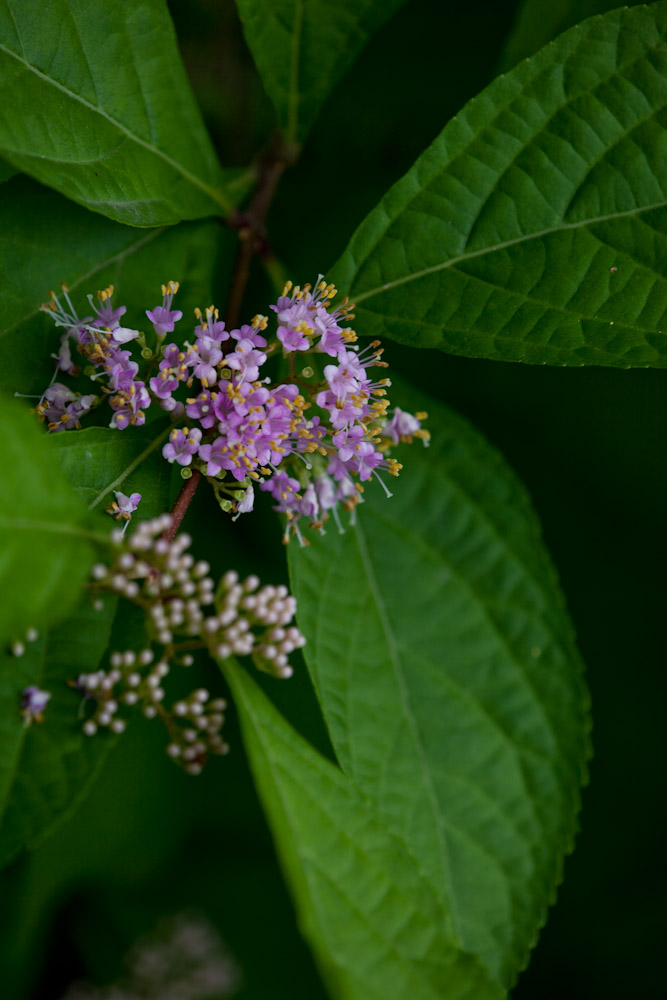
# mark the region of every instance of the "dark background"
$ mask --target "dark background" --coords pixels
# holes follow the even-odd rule
[[[513,993],[514,1000],[658,997],[665,991],[662,904],[665,892],[662,756],[666,686],[662,638],[666,595],[667,423],[666,373],[651,370],[553,369],[461,359],[386,345],[389,364],[467,416],[503,453],[532,494],[576,627],[593,698],[594,753],[575,854],[566,863],[565,880],[530,964]],[[41,848],[17,862],[0,880],[7,925],[0,928],[4,997],[58,1000],[76,977],[103,984],[121,975],[123,952],[163,915],[196,906],[218,926],[244,973],[241,1000],[324,999],[310,955],[301,941],[232,719],[227,730],[233,753],[191,780],[166,760],[157,726],[148,746],[149,723],[121,739],[91,797]],[[377,36],[326,105],[296,167],[285,177],[270,217],[272,244],[296,281],[308,280],[334,263],[356,225],[461,106],[495,76],[517,14],[516,0],[412,0]],[[243,164],[258,150],[273,127],[273,116],[243,42],[233,3],[213,0],[174,0],[170,4],[195,89],[224,164]],[[257,519],[225,541],[224,563],[252,568],[274,558],[273,580],[285,571],[277,525]],[[269,681],[271,695],[315,743],[325,738],[304,670],[286,686]],[[219,525],[210,497],[200,496],[193,517]],[[582,2],[551,5],[567,15],[610,5]],[[314,211],[323,197],[331,211]]]

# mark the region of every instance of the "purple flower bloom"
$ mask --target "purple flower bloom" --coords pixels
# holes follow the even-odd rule
[[[193,375],[201,381],[204,387],[215,384],[217,377],[216,367],[223,357],[222,352],[217,345],[216,341],[207,336],[201,336],[196,339],[194,347],[194,360]]]
[[[153,324],[156,334],[161,337],[169,333],[173,332],[175,323],[182,318],[182,312],[179,310],[171,310],[171,306],[174,294],[178,291],[179,283],[171,281],[166,286],[162,285],[163,301],[162,306],[157,306],[151,311],[146,310],[146,314]]]
[[[199,334],[209,337],[217,343],[224,342],[230,338],[230,333],[226,330],[224,321],[219,320],[219,315],[218,310],[211,306],[206,309],[205,322],[202,316],[201,310],[196,309],[195,314],[200,321]]]
[[[238,341],[243,340],[249,340],[255,347],[262,348],[267,346],[267,340],[261,335],[260,330],[265,328],[265,326],[244,325],[239,329],[231,330],[231,338]],[[256,317],[257,321],[263,319],[263,317]]]
[[[254,381],[258,378],[259,368],[267,359],[267,355],[263,351],[254,348],[252,341],[248,338],[244,338],[238,342],[237,346],[233,354],[229,355],[225,360],[228,367],[239,372],[243,381]]]
[[[114,491],[118,508],[121,513],[129,516],[136,511],[138,505],[142,498],[141,494],[135,492],[128,497],[120,491]]]
[[[145,416],[144,409],[150,405],[151,400],[143,382],[137,381],[130,384],[128,389],[117,392],[117,394],[110,397],[110,405],[115,411],[110,424],[111,427],[121,430],[130,425],[141,426],[145,423]]]
[[[182,466],[187,466],[191,464],[192,458],[199,450],[202,432],[197,428],[187,428],[179,429],[172,429],[168,443],[163,447],[162,454],[170,463],[176,462]]]
[[[88,296],[89,301],[95,312],[97,317],[96,325],[115,331],[119,324],[119,319],[126,313],[126,306],[121,306],[114,309],[111,301],[114,291],[113,284],[107,288],[97,293],[100,306],[95,306],[91,295]]]
[[[93,394],[83,396],[79,393],[75,393],[62,384],[55,382],[45,392],[36,409],[39,418],[47,420],[49,431],[53,433],[80,427],[79,418],[91,410],[98,397]]]
[[[427,446],[430,434],[421,427],[421,420],[426,418],[425,412],[414,415],[395,407],[392,418],[387,422],[382,430],[382,434],[391,439],[394,444],[404,441],[410,442],[415,435],[421,437]]]
[[[188,399],[185,411],[189,418],[198,420],[203,428],[208,429],[212,427],[216,421],[216,414],[214,410],[214,402],[219,395],[208,390],[205,390],[194,398]]]
[[[32,685],[22,690],[21,712],[26,726],[34,722],[42,722],[42,714],[51,696],[49,692],[39,689],[36,685]]]

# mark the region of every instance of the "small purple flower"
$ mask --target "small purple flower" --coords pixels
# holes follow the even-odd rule
[[[428,445],[429,433],[421,428],[421,420],[426,418],[426,413],[420,413],[413,415],[396,407],[391,418],[382,430],[382,434],[390,439],[395,444],[404,441],[411,442],[413,437],[418,436],[422,438],[425,445]]]
[[[36,685],[32,685],[22,690],[21,713],[24,719],[24,725],[29,725],[33,722],[41,722],[43,717],[42,714],[51,696],[49,692],[39,689]]]
[[[119,325],[119,320],[127,311],[125,306],[121,306],[114,309],[111,301],[114,291],[113,285],[108,286],[110,287],[96,293],[99,301],[99,306],[94,306],[92,294],[87,297],[96,314],[97,318],[95,325],[114,331]]]
[[[139,335],[139,331],[128,328],[117,326],[111,332],[112,339],[117,343],[126,343],[137,338]]]
[[[114,491],[114,493],[119,510],[123,514],[130,516],[135,512],[142,498],[141,494],[135,492],[128,497],[120,491]]]
[[[205,321],[200,309],[195,309],[195,314],[200,321],[199,334],[210,338],[217,343],[224,342],[230,338],[230,332],[226,330],[224,321],[219,320],[219,315],[218,310],[211,306],[206,309]]]
[[[163,301],[162,306],[157,306],[151,311],[146,310],[146,314],[153,324],[156,333],[160,338],[169,333],[173,332],[175,323],[181,319],[183,314],[180,310],[171,310],[171,306],[174,294],[178,291],[179,286],[178,282],[170,281],[166,286],[162,285]]]
[[[237,346],[233,354],[229,355],[225,360],[228,367],[241,373],[241,376],[244,381],[254,381],[258,378],[259,368],[267,359],[267,355],[262,351],[254,348],[251,339],[244,338],[238,342]]]
[[[194,357],[195,363],[193,369],[194,376],[200,380],[204,387],[215,384],[217,377],[216,367],[223,357],[222,353],[215,340],[206,336],[201,336],[196,339],[194,347]]]
[[[194,398],[188,399],[185,411],[189,418],[198,420],[202,427],[209,430],[215,423],[217,418],[214,409],[214,402],[218,394],[212,393],[208,390],[204,390]]]
[[[191,464],[192,458],[199,450],[202,432],[197,428],[186,428],[180,429],[172,429],[168,443],[163,447],[162,454],[170,463],[176,462],[183,467]]]

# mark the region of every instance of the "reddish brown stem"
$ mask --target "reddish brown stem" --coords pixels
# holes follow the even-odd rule
[[[225,318],[226,326],[231,329],[238,324],[253,257],[256,253],[262,256],[269,256],[271,252],[267,241],[265,224],[267,215],[280,178],[285,167],[296,159],[298,151],[295,147],[288,147],[280,139],[271,142],[258,159],[259,177],[257,187],[246,213],[235,213],[229,220],[230,226],[237,229],[240,241]],[[193,470],[192,476],[184,484],[171,510],[172,524],[164,536],[169,542],[174,538],[203,476],[198,470]]]
[[[176,534],[179,528],[192,499],[202,479],[202,473],[195,469],[190,478],[186,480],[177,497],[172,509],[171,514],[172,520],[170,526],[165,533],[163,537],[168,541],[172,541]]]

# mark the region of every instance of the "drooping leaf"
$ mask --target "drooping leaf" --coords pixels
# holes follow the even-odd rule
[[[108,644],[117,601],[115,597],[108,597],[102,610],[94,611],[90,599],[86,595],[72,617],[52,629],[35,643],[26,644],[26,653],[17,659],[0,647],[0,866],[4,866],[24,847],[30,847],[52,830],[87,793],[111,745],[107,733],[92,739],[83,734],[77,712],[82,696],[66,684],[82,672],[90,672],[96,668]],[[22,691],[31,684],[51,693],[41,723],[24,726],[20,711]]]
[[[506,72],[524,58],[531,56],[540,48],[566,30],[592,16],[605,13],[618,7],[616,0],[524,0],[517,13],[514,26],[507,39],[500,62],[500,70]],[[631,0],[623,6],[631,7],[638,5],[639,0]]]
[[[356,526],[339,535],[332,527],[307,548],[289,547],[289,563],[301,628],[308,639],[304,652],[341,766],[419,863],[450,914],[460,946],[480,957],[496,981],[508,988],[525,963],[561,877],[563,858],[572,846],[587,752],[587,701],[567,615],[526,494],[497,453],[458,416],[428,400],[433,447],[414,446],[400,457],[405,466],[391,500],[367,485]],[[419,409],[425,401],[406,397],[409,408]]]
[[[161,284],[173,279],[182,283],[176,301],[184,314],[183,324],[189,323],[194,307],[210,304],[215,278],[232,266],[234,235],[213,222],[185,223],[172,228],[141,231],[97,217],[23,176],[0,187],[0,216],[4,222],[0,234],[0,284],[3,289],[3,306],[0,321],[0,343],[13,360],[0,371],[0,387],[25,393],[41,393],[50,380],[54,365],[50,355],[58,350],[60,332],[49,318],[38,311],[50,288],[58,290],[62,281],[67,283],[80,315],[90,314],[85,296],[112,283],[116,286],[115,302],[129,307],[124,321],[137,328],[151,329],[144,311],[161,302]]]
[[[28,627],[40,627],[64,618],[77,601],[79,587],[93,560],[94,554],[90,543],[94,536],[85,523],[85,509],[60,473],[33,418],[17,403],[0,396],[0,421],[3,431],[0,441],[0,467],[2,471],[2,487],[0,500],[0,646],[12,637],[18,639]]]
[[[427,1000],[484,1000],[503,997],[503,992],[488,979],[480,963],[452,944],[449,916],[405,847],[385,828],[371,806],[340,770],[316,753],[305,740],[290,727],[246,672],[231,662],[223,667],[235,697],[253,772],[276,839],[277,848],[297,906],[302,930],[312,945],[332,995],[340,1000]]]
[[[234,205],[189,86],[164,0],[117,0],[113,3],[85,0],[2,0],[0,7],[0,100],[4,109],[0,122],[0,152],[10,163],[93,210],[134,226],[154,226],[217,214],[227,215]]]
[[[288,142],[299,142],[312,124],[328,94],[352,65],[372,34],[401,6],[404,0],[335,0],[237,0],[247,42],[254,58],[266,89],[276,109],[280,125]]]
[[[618,367],[667,366],[667,183],[663,166],[667,150],[667,3],[614,11],[582,23],[490,85],[455,117],[431,146],[362,223],[330,277],[357,302],[357,326],[366,335],[382,334],[417,347],[435,347],[459,355],[541,364],[568,365],[598,364]]]

